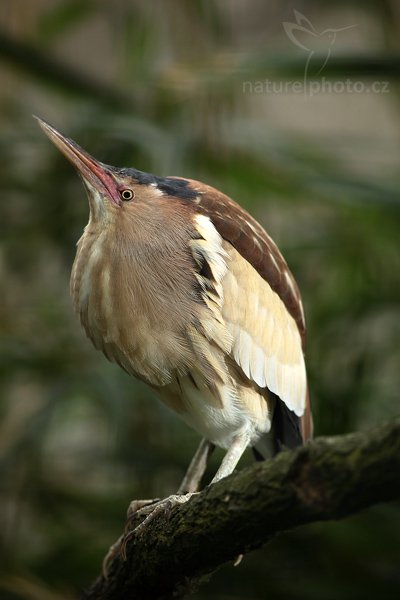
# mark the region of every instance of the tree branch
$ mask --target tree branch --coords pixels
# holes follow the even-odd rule
[[[107,579],[99,578],[84,595],[85,600],[108,600],[172,598],[181,596],[193,582],[210,573],[223,563],[262,545],[278,533],[310,522],[342,518],[378,502],[394,500],[400,497],[400,418],[393,422],[370,431],[329,438],[320,438],[296,451],[284,452],[272,460],[263,462],[238,472],[205,490],[186,504],[173,509],[170,514],[156,517],[142,537],[134,538],[128,546],[127,560],[114,559]]]

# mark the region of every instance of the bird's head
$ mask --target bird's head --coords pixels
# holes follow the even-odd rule
[[[193,200],[198,196],[198,192],[192,188],[187,180],[175,177],[160,177],[131,168],[117,168],[98,161],[71,139],[65,136],[43,120],[37,118],[40,126],[54,144],[75,167],[83,180],[89,198],[91,221],[99,223],[112,222],[117,222],[130,216],[137,216],[152,212],[152,218],[156,219],[157,212],[174,209],[175,214],[179,212],[179,208],[184,200]]]

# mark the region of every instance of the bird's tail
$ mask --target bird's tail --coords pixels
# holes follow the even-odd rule
[[[271,393],[275,402],[273,417],[270,431],[262,436],[257,442],[253,448],[253,452],[255,456],[256,460],[263,460],[272,457],[286,447],[291,449],[303,444],[304,440],[302,435],[301,418],[288,408],[285,403],[280,400],[279,397]]]

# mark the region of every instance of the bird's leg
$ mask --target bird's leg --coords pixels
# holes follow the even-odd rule
[[[176,505],[185,503],[188,500],[197,492],[198,485],[206,467],[208,458],[215,447],[216,446],[203,438],[190,464],[187,472],[177,493],[159,501],[148,501],[145,506],[140,506],[137,502],[131,503],[131,510],[128,512],[127,531],[130,538],[133,532],[140,534],[154,517],[161,512],[168,511]],[[225,455],[220,467],[211,482],[212,484],[227,476],[232,473],[248,444],[249,440],[249,436],[247,430],[235,437],[233,442]],[[143,516],[145,517],[140,524],[132,529],[132,522]]]
[[[213,444],[204,438],[200,443],[180,485],[176,495],[168,497],[170,498],[196,492],[198,488],[201,479],[204,474],[208,460],[215,447]],[[127,516],[129,524],[140,512],[140,515],[147,515],[153,511],[159,503],[164,502],[158,498],[151,500],[136,500],[132,501],[128,509]]]
[[[205,439],[202,439],[189,466],[177,493],[162,500],[134,501],[130,504],[125,532],[120,544],[120,551],[123,558],[126,558],[126,550],[127,544],[133,535],[141,534],[150,522],[159,514],[163,512],[169,511],[175,506],[186,502],[196,493],[201,479],[205,471],[207,465],[208,459],[215,447],[212,443]],[[139,524],[135,526],[136,521],[142,517],[145,517]]]
[[[211,482],[212,485],[217,482],[231,474],[235,468],[246,448],[249,442],[249,436],[247,431],[241,433],[235,437],[231,445],[226,453],[218,470]]]
[[[144,527],[158,514],[166,509],[170,509],[175,505],[186,502],[190,498],[193,493],[197,492],[199,484],[206,468],[208,460],[215,447],[213,444],[204,438],[200,443],[187,470],[178,490],[177,495],[173,495],[163,500],[158,499],[140,500],[133,500],[130,504],[127,513],[127,521],[124,534],[112,545],[103,561],[102,570],[103,576],[107,578],[111,564],[117,556],[122,556],[125,560],[127,544],[134,535],[143,531]],[[140,517],[144,517],[141,523]],[[138,526],[134,524],[139,521]]]
[[[204,439],[200,444],[190,464],[187,472],[177,493],[159,501],[146,501],[146,505],[141,505],[138,501],[132,502],[128,514],[128,518],[124,535],[120,544],[120,552],[122,557],[126,560],[126,551],[127,545],[133,536],[140,535],[145,530],[147,526],[158,514],[168,512],[174,507],[180,504],[187,502],[196,492],[198,485],[205,470],[208,458],[214,448],[213,444]],[[249,437],[248,432],[243,432],[236,436],[224,457],[220,467],[211,482],[213,484],[232,473],[241,457],[249,442]],[[135,523],[143,517],[145,518],[137,525]]]
[[[207,466],[208,460],[215,448],[214,444],[203,438],[200,443],[183,479],[179,488],[177,494],[184,494],[190,492],[196,492],[198,488]]]
[[[161,500],[133,501],[128,510],[128,518],[126,530],[129,534],[134,532],[138,533],[142,532],[148,523],[158,514],[166,509],[169,510],[176,505],[185,503],[193,494],[197,493],[198,486],[207,464],[208,459],[215,447],[212,443],[203,438],[191,462],[177,493]],[[237,435],[228,450],[216,474],[210,483],[212,484],[216,482],[232,473],[248,444],[249,440],[249,436],[247,431]],[[132,529],[133,522],[142,517],[145,516],[144,520]]]

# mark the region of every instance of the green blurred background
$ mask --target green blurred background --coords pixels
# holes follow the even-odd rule
[[[193,177],[219,187],[251,211],[279,244],[302,289],[308,324],[307,357],[317,436],[363,429],[397,415],[400,380],[400,181],[399,172],[400,110],[400,4],[394,0],[347,1],[177,0],[0,0],[0,221],[1,327],[0,482],[0,599],[69,600],[97,574],[103,554],[122,530],[129,500],[173,493],[198,442],[198,436],[153,398],[152,393],[93,350],[73,314],[67,288],[75,244],[89,215],[85,193],[72,168],[50,144],[31,117],[32,112],[48,120],[105,162],[152,172]],[[265,548],[245,557],[240,567],[225,566],[195,595],[195,599],[359,599],[400,597],[400,509],[394,504],[376,507],[338,523],[316,524],[279,536]],[[295,41],[287,36],[283,23],[297,20],[304,29],[291,28]],[[305,82],[305,64],[313,49],[308,77]],[[313,81],[321,86],[317,92],[309,87]],[[352,27],[334,34],[325,30]]]

